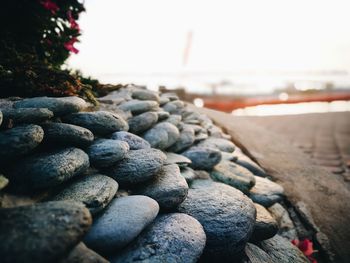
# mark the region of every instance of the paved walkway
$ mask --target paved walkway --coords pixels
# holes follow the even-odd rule
[[[337,174],[342,174],[345,180],[350,182],[350,112],[344,112],[340,113],[322,113],[295,115],[256,117],[244,117],[253,122],[277,133],[282,136],[288,141],[298,147],[312,159],[313,163],[325,168],[331,172]]]

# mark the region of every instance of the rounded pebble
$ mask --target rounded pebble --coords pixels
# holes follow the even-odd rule
[[[118,132],[116,132],[112,134],[111,139],[118,140],[126,142],[130,146],[130,150],[148,149],[152,147],[150,145],[147,141],[140,137],[134,134],[128,132],[122,131]]]
[[[190,166],[194,169],[203,170],[210,170],[221,161],[221,152],[218,150],[213,149],[209,148],[196,147],[192,147],[190,148],[181,154],[185,156],[188,158],[193,162]]]
[[[129,127],[129,131],[135,134],[140,134],[146,131],[152,127],[153,125],[157,123],[158,119],[158,114],[155,112],[146,112],[139,115],[133,117],[129,119],[128,120]]]

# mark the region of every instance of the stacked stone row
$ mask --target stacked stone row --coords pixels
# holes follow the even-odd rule
[[[265,172],[238,149],[230,140],[230,136],[226,134],[206,116],[191,110],[173,94],[159,94],[133,85],[119,90],[101,99],[100,109],[91,108],[85,101],[77,97],[55,98],[42,97],[10,101],[1,106],[0,117],[0,172],[4,188],[8,179],[10,183],[2,190],[6,196],[30,196],[33,204],[22,206],[10,202],[3,204],[0,210],[0,239],[4,245],[0,247],[0,256],[4,262],[194,262],[200,260],[210,262],[238,262],[247,258],[253,261],[258,254],[262,262],[288,262],[292,257],[297,262],[307,262],[306,258],[286,239],[277,234],[278,224],[274,218],[281,217],[282,208],[278,202],[283,199],[283,188],[267,178]],[[290,228],[279,234],[295,239],[295,232]]]

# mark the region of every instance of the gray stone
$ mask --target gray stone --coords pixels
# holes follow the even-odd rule
[[[149,100],[132,100],[125,102],[118,106],[121,110],[127,111],[131,111],[133,115],[134,114],[139,114],[145,112],[151,111],[155,111],[157,110],[159,106],[158,102]]]
[[[174,144],[178,139],[180,135],[179,132],[178,128],[172,124],[167,122],[163,122],[156,124],[154,127],[147,131],[143,134],[143,138],[148,141],[153,148],[157,148],[163,150],[168,148]]]
[[[218,150],[213,149],[209,148],[196,147],[192,147],[181,154],[185,156],[188,158],[192,161],[191,167],[194,169],[205,170],[209,170],[211,169],[221,161],[221,152]]]
[[[295,246],[288,240],[276,234],[273,238],[263,241],[260,243],[260,247],[273,259],[273,261],[281,263],[308,263],[310,262],[299,249]]]
[[[126,155],[129,150],[129,146],[126,142],[118,140],[104,139],[99,139],[94,142],[87,150],[91,164],[94,166],[99,168],[111,166],[115,164],[119,161],[125,158]]]
[[[91,216],[89,212],[82,204],[69,202],[48,202],[12,208],[0,208],[0,240],[1,244],[0,248],[1,262],[6,263],[26,262],[30,263],[51,262],[56,262],[65,257],[74,246],[81,240],[91,224]]]
[[[83,112],[71,114],[63,118],[64,122],[76,125],[81,126],[90,130],[95,134],[102,135],[107,135],[117,131],[127,131],[129,127],[127,122],[119,115],[104,111],[97,111],[95,112]]]
[[[159,207],[156,201],[146,196],[141,196],[135,195],[133,196],[121,197],[113,200],[101,216],[95,219],[92,227],[85,237],[85,242],[87,246],[97,251],[106,253],[111,252],[115,252],[124,247],[138,236],[144,228],[150,224],[156,217],[159,211]]]
[[[29,123],[31,124],[36,123],[40,123],[45,121],[48,120],[54,116],[53,112],[45,108],[23,108],[19,109],[11,108],[4,108],[6,109],[2,109],[4,123],[8,123],[11,119],[13,125],[14,124],[18,124]],[[1,126],[1,122],[0,120],[0,124]]]
[[[76,180],[67,186],[52,198],[51,199],[55,201],[64,200],[70,201],[74,201],[84,203],[86,207],[90,210],[91,214],[95,214],[99,212],[105,208],[109,203],[115,195],[118,189],[118,183],[110,177],[104,175],[97,174],[80,177]]]
[[[59,262],[62,263],[107,263],[110,262],[92,250],[86,247],[84,243],[80,242],[77,246],[70,251],[66,258]]]
[[[194,189],[189,189],[188,195],[184,202],[178,208],[179,211],[190,215],[197,219],[203,225],[207,238],[206,246],[203,257],[208,260],[214,260],[217,262],[227,260],[242,252],[253,231],[255,221],[256,213],[254,205],[250,199],[241,192],[232,187],[219,183],[214,182],[205,187],[201,187]]]
[[[187,195],[188,191],[188,186],[186,180],[181,176],[179,167],[175,164],[162,166],[162,168],[152,180],[141,187],[137,192],[140,194],[148,196],[152,198],[158,202],[159,206],[163,209],[170,209],[176,207],[183,202]]]
[[[167,157],[166,162],[165,160],[165,165],[170,164],[176,164],[180,167],[185,167],[192,163],[191,160],[186,157],[182,155],[177,154],[170,152],[165,152],[165,153]]]
[[[265,240],[271,238],[278,233],[278,226],[276,221],[266,209],[266,208],[260,205],[255,203],[255,207],[257,212],[255,225],[251,240],[256,241],[260,241]]]
[[[193,169],[192,169],[188,167],[184,167],[186,168],[182,168],[180,172],[181,172],[181,174],[185,179],[188,184],[192,183],[197,177]]]
[[[181,122],[182,118],[181,115],[173,114],[171,114],[165,121],[170,123],[173,124],[173,125],[178,127],[178,126]]]
[[[89,165],[89,159],[87,154],[82,150],[75,148],[67,148],[65,149],[56,151],[49,153],[44,153],[28,157],[16,163],[16,165],[12,167],[9,172],[11,180],[16,186],[21,186],[25,189],[44,189],[58,185],[73,177],[78,175],[88,169]]]
[[[159,102],[160,99],[158,94],[156,92],[145,89],[134,89],[132,92],[132,97],[133,99],[144,100],[151,100]]]
[[[161,106],[169,102],[171,100],[169,98],[162,96],[161,95],[159,102],[159,103]]]
[[[43,139],[44,135],[44,131],[40,126],[34,125],[25,125],[23,126],[18,126],[14,128],[0,132],[0,157],[1,161],[7,160],[17,156],[24,155],[30,152],[34,149],[40,144]]]
[[[161,121],[166,120],[170,115],[171,114],[165,111],[157,111],[158,116],[158,120]]]
[[[167,103],[162,106],[163,110],[168,112],[172,114],[174,113],[178,113],[183,107],[184,109],[184,102],[179,100],[173,100],[175,101],[171,101]]]
[[[42,97],[30,98],[21,100],[14,103],[14,108],[46,108],[53,112],[54,116],[60,116],[81,111],[87,107],[87,103],[82,99],[74,96],[64,97],[59,98],[49,97]]]
[[[293,222],[290,217],[288,212],[281,204],[277,203],[275,203],[275,204],[269,207],[268,210],[271,214],[272,216],[277,222],[279,230],[278,229],[278,234],[286,238],[291,241],[294,239],[298,239],[298,236]]]
[[[235,145],[230,141],[226,140],[227,139],[209,137],[208,139],[202,141],[197,145],[200,147],[212,148],[220,150],[220,151],[232,153],[235,149]]]
[[[250,189],[250,193],[249,195],[252,200],[256,203],[260,204],[266,207],[268,207],[279,201],[283,199],[284,190],[283,187],[273,182],[266,178],[255,176],[255,180],[256,182],[253,188]]]
[[[83,147],[90,145],[93,141],[94,137],[93,133],[89,130],[85,128],[78,126],[70,124],[62,123],[55,123],[52,122],[48,123],[41,124],[45,134],[44,139],[47,143],[57,145],[57,144],[62,145],[74,146]]]
[[[248,259],[247,261],[244,261],[244,263],[279,263],[279,261],[274,260],[264,251],[257,246],[253,244],[249,243],[248,242],[245,248],[245,253]]]
[[[166,155],[162,152],[156,149],[143,149],[139,150],[133,150],[129,151],[124,159],[113,166],[108,168],[105,173],[115,179],[118,183],[128,185],[136,184],[141,183],[147,181],[151,179],[158,173],[166,159]]]
[[[135,134],[141,134],[141,133],[146,131],[152,127],[153,125],[157,123],[158,119],[158,114],[155,112],[146,112],[136,116],[129,119],[128,120],[129,127],[129,131]]]
[[[111,139],[118,140],[126,142],[130,146],[130,150],[148,149],[152,147],[150,145],[147,141],[140,137],[134,134],[128,132],[122,131],[118,132],[116,132],[112,134]]]
[[[179,98],[177,94],[172,92],[165,92],[167,93],[162,93],[161,96],[161,98],[168,98],[169,100],[170,101],[179,100]]]
[[[185,125],[180,132],[180,135],[178,139],[175,144],[170,147],[169,150],[176,152],[180,152],[185,150],[191,146],[192,146],[195,140],[195,135],[194,130],[191,126]]]
[[[203,228],[199,222],[192,217],[185,214],[176,213],[160,215],[135,241],[118,255],[111,259],[111,263],[149,262],[158,263],[165,262],[169,262],[173,263],[180,262],[192,263],[197,262],[205,246],[206,238]]]
[[[254,175],[248,170],[232,162],[228,161],[222,161],[215,166],[210,174],[213,179],[223,183],[227,184],[236,188],[245,193],[248,193],[250,189],[254,186],[255,182]]]
[[[1,109],[0,111],[0,126],[2,123],[3,119],[3,115]]]
[[[194,179],[190,186],[191,189],[198,189],[205,188],[213,186],[215,186],[216,181],[215,183],[212,179],[209,178],[207,179],[202,179],[197,177],[195,180]]]
[[[238,158],[233,153],[221,152],[222,156],[222,160],[232,161],[236,162]],[[246,166],[241,165],[244,167]]]
[[[209,137],[206,133],[199,133],[195,135],[195,143],[205,140]]]
[[[254,175],[262,177],[266,177],[267,176],[264,170],[257,164],[249,158],[249,157],[242,153],[240,149],[238,149],[234,152],[234,156],[236,156],[237,160],[235,160],[236,163],[242,166],[251,171]]]

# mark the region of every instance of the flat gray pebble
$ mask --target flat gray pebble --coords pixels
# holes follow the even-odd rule
[[[194,169],[203,170],[210,170],[221,161],[221,152],[218,150],[210,148],[194,147],[189,148],[189,149],[182,153],[182,155],[186,156],[188,158],[193,162],[190,166]]]
[[[192,146],[195,141],[195,134],[194,129],[190,126],[186,125],[181,129],[180,134],[180,135],[178,139],[175,144],[170,147],[169,150],[177,153],[183,151]]]
[[[105,208],[109,203],[115,195],[118,189],[118,183],[110,177],[104,175],[96,174],[94,175],[83,176],[74,181],[70,184],[65,186],[65,188],[54,196],[51,200],[56,201],[74,201],[84,203],[86,207],[90,210],[91,214],[95,214],[99,212]]]
[[[180,135],[178,128],[172,124],[167,122],[163,122],[156,124],[154,127],[147,131],[143,134],[143,138],[148,141],[153,148],[157,148],[163,150],[164,150],[168,148],[174,144],[178,139]]]
[[[176,164],[180,167],[186,167],[190,164],[192,163],[191,160],[186,157],[185,156],[170,152],[165,152],[167,158],[165,162],[166,166],[168,164]]]
[[[131,111],[133,115],[134,114],[139,114],[145,112],[151,111],[155,111],[157,110],[159,106],[158,102],[150,100],[131,100],[126,102],[125,102],[120,105],[118,105],[118,108],[125,111]]]
[[[31,124],[44,122],[44,121],[48,120],[54,116],[53,112],[45,108],[22,108],[18,109],[12,108],[5,108],[7,109],[2,109],[4,123],[8,123],[11,120],[13,124],[18,124],[29,123]],[[1,126],[1,122],[0,120],[0,124]]]
[[[189,189],[188,195],[184,202],[178,207],[178,211],[188,214],[194,217],[203,225],[207,238],[206,246],[203,257],[207,260],[214,260],[218,262],[232,258],[243,250],[253,231],[255,222],[256,212],[254,205],[250,199],[241,192],[229,186],[219,183],[214,182],[205,187],[201,187],[194,189]]]
[[[64,117],[63,120],[64,122],[76,125],[81,126],[90,130],[95,134],[102,135],[107,135],[117,131],[127,131],[129,127],[127,122],[120,116],[106,111],[98,111],[94,112],[84,112],[74,113]]]
[[[217,149],[221,151],[226,152],[232,153],[235,149],[235,145],[230,141],[225,139],[209,137],[209,138],[204,140],[199,143],[198,142],[198,147],[202,147],[211,148]]]
[[[197,262],[205,246],[206,238],[203,228],[199,222],[192,217],[185,214],[174,213],[159,216],[135,241],[118,255],[110,259],[112,263],[149,262],[158,263],[168,262],[172,263],[181,262],[185,262],[192,263]]]
[[[182,168],[180,172],[181,172],[181,176],[183,176],[188,184],[192,183],[197,177],[195,173],[192,168],[186,167],[184,168]]]
[[[158,120],[161,121],[166,120],[170,115],[171,114],[165,111],[157,111],[158,116]]]
[[[133,195],[133,196],[122,197],[114,199],[106,209],[104,213],[100,217],[96,218],[91,229],[85,237],[85,243],[91,248],[97,251],[106,253],[111,252],[115,252],[124,247],[138,236],[142,230],[152,222],[156,217],[159,211],[159,207],[156,201],[146,196]]]
[[[255,203],[254,205],[255,205],[257,213],[255,225],[251,240],[258,241],[266,240],[267,239],[271,238],[278,233],[278,226],[276,221],[266,209],[266,208],[260,205]]]
[[[146,131],[152,127],[153,125],[157,123],[158,119],[158,114],[155,112],[146,112],[139,115],[133,117],[129,119],[128,120],[129,127],[129,131],[135,134],[140,134]]]
[[[245,253],[248,259],[248,261],[243,261],[246,263],[279,263],[279,261],[273,260],[267,253],[257,246],[253,244],[249,243],[248,242],[245,248]]]
[[[69,97],[62,97],[58,98],[54,97],[42,97],[30,98],[21,100],[14,103],[14,108],[46,108],[53,112],[54,116],[60,116],[81,111],[87,107],[87,103],[82,99],[78,97],[71,96]]]
[[[144,89],[134,89],[132,92],[132,97],[133,99],[144,100],[151,100],[159,102],[160,99],[158,93],[150,90]]]
[[[249,197],[256,203],[263,205],[264,207],[268,207],[279,201],[283,199],[284,191],[283,187],[278,184],[273,182],[269,179],[256,176],[255,175],[255,180],[256,182],[253,188],[250,189]]]
[[[122,131],[118,132],[116,132],[112,134],[111,139],[118,140],[126,142],[130,146],[130,150],[148,149],[152,147],[150,145],[147,141],[140,137],[134,134],[128,132]]]

